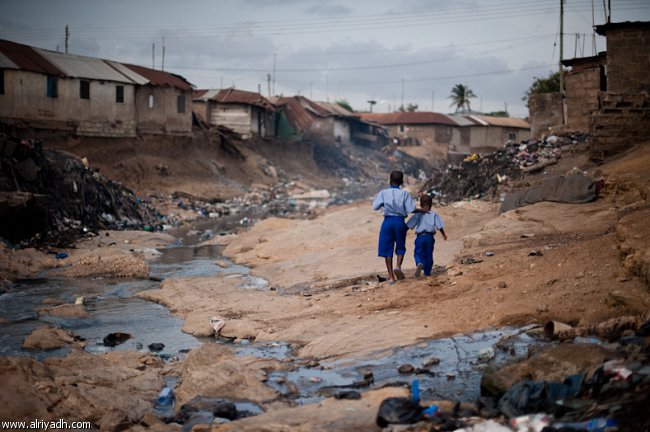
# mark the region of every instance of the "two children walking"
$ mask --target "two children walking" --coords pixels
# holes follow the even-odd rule
[[[373,210],[383,209],[384,219],[380,230],[378,248],[378,256],[384,257],[388,275],[389,284],[394,284],[396,280],[404,279],[404,274],[401,268],[406,250],[405,242],[408,229],[414,229],[416,233],[415,248],[416,277],[420,277],[422,271],[428,277],[431,273],[433,262],[433,254],[435,243],[434,235],[436,230],[440,231],[444,239],[447,240],[443,222],[437,213],[431,209],[432,205],[432,200],[430,196],[425,194],[420,197],[420,208],[416,208],[415,204],[409,194],[400,188],[403,183],[404,178],[402,171],[391,171],[390,176],[390,187],[379,192],[373,202]],[[397,255],[396,265],[393,269],[393,254]],[[405,223],[406,218],[411,213],[415,214]]]

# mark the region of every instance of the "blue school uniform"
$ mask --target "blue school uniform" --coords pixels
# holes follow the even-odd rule
[[[426,213],[416,213],[408,220],[407,224],[408,228],[416,230],[416,238],[414,248],[414,256],[416,265],[421,264],[425,275],[430,276],[433,265],[433,255],[435,243],[435,231],[444,228],[444,224],[441,218],[435,211],[432,210]]]
[[[403,220],[416,209],[415,204],[409,194],[405,191],[396,186],[391,185],[391,187],[380,191],[373,202],[373,210],[378,210],[383,207],[384,220],[380,230],[378,246],[378,256],[383,257],[392,257],[394,252],[397,255],[404,255],[406,251],[405,243],[406,235],[408,229]]]

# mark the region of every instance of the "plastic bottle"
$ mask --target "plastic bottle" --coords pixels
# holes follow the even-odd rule
[[[173,390],[172,387],[165,386],[160,392],[157,399],[157,404],[160,406],[167,406],[172,405],[174,398]]]
[[[420,402],[419,381],[417,380],[413,380],[411,384],[411,398],[414,402],[418,403]]]
[[[595,418],[590,420],[581,422],[564,422],[554,423],[553,426],[555,428],[566,428],[594,432],[604,432],[612,428],[615,428],[617,424],[614,419],[599,418]]]

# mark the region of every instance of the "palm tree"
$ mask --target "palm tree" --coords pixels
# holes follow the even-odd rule
[[[476,97],[472,90],[467,86],[462,84],[456,84],[452,89],[451,95],[448,97],[453,100],[451,106],[456,106],[455,112],[462,111],[462,112],[471,111],[470,106],[470,99]]]

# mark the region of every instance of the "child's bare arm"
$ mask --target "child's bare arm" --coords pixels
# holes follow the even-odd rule
[[[446,241],[447,240],[447,236],[444,230],[444,229],[441,228],[439,231],[440,231],[442,235],[444,240]]]

